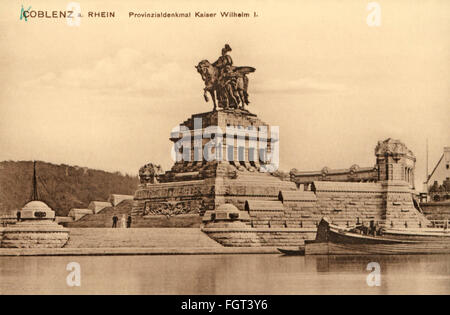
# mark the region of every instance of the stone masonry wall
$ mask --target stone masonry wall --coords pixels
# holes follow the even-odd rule
[[[64,246],[67,242],[69,237],[67,232],[58,232],[54,231],[44,232],[39,232],[11,231],[4,231],[1,243],[1,247],[4,248],[60,248]]]
[[[317,204],[309,211],[312,218],[317,222],[324,216],[329,217],[335,224],[342,225],[352,225],[358,222],[363,223],[367,223],[372,220],[379,221],[383,220],[384,208],[384,202],[380,184],[374,183],[334,183],[314,182],[317,199]]]
[[[430,220],[450,220],[450,201],[446,202],[439,202],[421,203],[420,206],[422,209],[426,217]]]
[[[300,212],[303,220],[303,224],[317,224],[323,216],[329,217],[336,225],[352,225],[358,222],[367,224],[372,220],[388,227],[424,227],[429,224],[425,217],[414,207],[412,195],[407,183],[401,182],[369,183],[314,182],[314,191],[317,198],[317,202],[285,202],[285,206],[291,209],[291,213]]]
[[[296,186],[293,182],[281,180],[278,178],[266,173],[262,173],[238,172],[238,175],[236,179],[225,178],[216,180],[216,206],[225,203],[230,203],[236,206],[240,210],[244,210],[245,201],[250,199],[253,200],[267,200],[265,201],[277,200],[278,194],[280,190],[295,190]]]
[[[314,182],[313,192],[299,192],[285,191],[281,192],[279,198],[265,201],[260,199],[257,201],[247,200],[246,209],[238,209],[248,212],[250,220],[245,227],[215,228],[211,226],[203,229],[209,236],[224,246],[297,246],[303,244],[305,239],[314,239],[317,226],[323,216],[327,216],[335,225],[350,226],[359,222],[368,225],[370,221],[374,221],[387,228],[409,228],[428,227],[429,221],[414,206],[411,192],[406,182],[393,182],[367,183],[323,182]]]
[[[384,192],[383,195],[385,213],[383,217],[386,228],[416,228],[428,226],[430,223],[423,214],[418,211],[414,206],[412,195],[407,186],[402,183],[382,183]]]
[[[214,209],[214,182],[212,178],[207,180],[201,180],[141,185],[139,189],[136,191],[133,204],[132,215],[134,216],[151,215],[149,214],[160,215],[195,214],[202,215],[207,209]]]
[[[290,228],[245,228],[241,229],[233,228],[203,228],[202,231],[204,232],[210,237],[222,245],[229,247],[255,247],[268,246],[272,247],[283,246],[298,246],[303,245],[305,239],[314,239],[316,232],[315,228],[310,229]]]
[[[314,182],[314,192],[302,192],[298,195],[303,197],[297,200],[283,200],[283,210],[273,211],[250,211],[250,216],[252,220],[251,225],[256,227],[283,226],[289,228],[316,228],[322,217],[326,216],[330,218],[334,224],[343,225],[352,225],[358,222],[363,223],[367,223],[371,220],[380,221],[384,219],[385,210],[385,203],[381,185],[376,183],[358,183],[324,182]]]
[[[50,220],[36,220],[32,221],[23,221],[4,228],[0,231],[1,237],[0,247],[5,248],[61,248],[66,244],[69,238],[69,230]]]

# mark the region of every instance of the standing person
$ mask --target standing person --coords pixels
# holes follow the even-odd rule
[[[115,214],[112,219],[113,222],[112,227],[113,228],[117,228],[117,224],[118,218]]]
[[[127,224],[127,228],[131,228],[132,220],[132,219],[131,215],[128,215]]]
[[[121,220],[121,228],[126,228],[126,216],[127,215],[123,214]]]

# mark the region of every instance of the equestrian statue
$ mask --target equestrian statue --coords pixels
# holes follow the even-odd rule
[[[212,64],[207,60],[200,61],[196,68],[205,83],[204,94],[205,101],[209,102],[208,93],[211,97],[214,105],[214,112],[218,106],[224,109],[244,109],[244,106],[249,104],[248,93],[248,81],[247,74],[255,71],[255,68],[246,66],[242,67],[237,67],[233,66],[232,58],[227,54],[233,49],[227,43],[222,50],[222,55]]]

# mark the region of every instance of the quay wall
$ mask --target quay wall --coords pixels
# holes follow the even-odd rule
[[[70,237],[68,242],[64,248],[213,248],[221,247],[221,245],[208,237],[197,228],[103,228],[70,228]]]
[[[304,245],[304,241],[307,239],[315,239],[316,228],[204,228],[201,230],[210,237],[222,245],[228,247],[276,247],[299,246]]]
[[[318,224],[324,216],[328,217],[333,224],[344,226],[349,226],[359,223],[368,226],[372,220],[381,227],[394,228],[426,228],[430,223],[422,213],[414,206],[413,197],[410,189],[404,182],[356,183],[334,182],[313,182],[312,191],[280,191],[277,200],[246,200],[243,209],[236,208],[229,213],[226,218],[216,216],[224,214],[221,209],[206,213],[204,218],[205,226],[202,230],[210,237],[224,246],[248,247],[255,246],[295,246],[302,245],[305,240],[314,240]]]
[[[313,211],[313,215],[329,216],[337,225],[349,224],[353,224],[358,221],[361,223],[368,223],[372,220],[385,227],[411,228],[426,227],[429,223],[425,216],[414,207],[413,196],[408,186],[403,182],[353,183],[314,182],[317,199],[317,205]]]
[[[334,182],[314,182],[312,191],[280,191],[278,205],[273,201],[266,206],[262,203],[259,210],[257,205],[252,208],[252,201],[248,199],[250,222],[250,226],[255,227],[315,228],[323,217],[327,216],[334,224],[347,226],[359,223],[369,224],[371,220],[388,227],[425,227],[429,222],[414,206],[412,194],[405,185],[395,186],[386,186],[381,183],[356,183]]]

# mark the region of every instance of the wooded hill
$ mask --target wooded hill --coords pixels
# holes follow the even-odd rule
[[[110,194],[134,194],[139,181],[137,176],[124,175],[118,172],[114,173],[91,169],[85,167],[71,166],[63,164],[57,165],[37,160],[36,164],[37,184],[39,199],[48,204],[55,211],[57,216],[66,216],[71,208],[86,208],[90,202],[96,200],[105,202]],[[0,214],[9,210],[20,209],[25,203],[29,201],[32,193],[33,161],[4,161],[0,163]]]

